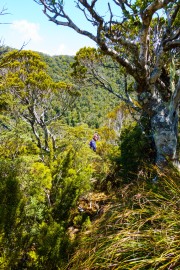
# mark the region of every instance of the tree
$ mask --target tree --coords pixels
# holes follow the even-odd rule
[[[38,54],[31,51],[12,51],[2,57],[0,64],[0,98],[2,102],[0,118],[0,212],[1,219],[0,224],[0,268],[7,269],[39,268],[56,269],[60,268],[68,258],[70,251],[67,249],[74,245],[69,239],[68,227],[73,224],[74,214],[79,215],[77,205],[79,197],[91,189],[92,167],[92,152],[89,148],[88,143],[91,131],[87,126],[69,127],[58,120],[75,99],[77,94],[72,85],[64,82],[54,83],[46,73],[46,67]],[[52,148],[54,134],[56,134],[56,153]]]
[[[9,99],[6,102],[6,108],[8,105],[12,119],[21,118],[29,124],[33,132],[37,142],[38,147],[42,150],[49,151],[51,147],[56,148],[55,142],[55,138],[49,127],[50,123],[61,117],[66,110],[70,108],[70,107],[77,97],[77,93],[74,89],[72,85],[62,82],[53,82],[50,76],[47,75],[46,70],[46,64],[43,62],[38,54],[31,51],[19,51],[21,52],[15,51],[10,52],[4,56],[3,60],[5,64],[0,73],[1,85],[0,89],[1,93],[1,105],[5,99]]]
[[[134,88],[137,94],[138,106],[141,112],[141,116],[145,121],[149,131],[153,138],[156,151],[156,164],[160,167],[166,166],[168,160],[173,160],[177,154],[178,121],[179,115],[180,83],[176,70],[178,70],[177,56],[180,45],[179,37],[180,33],[178,25],[179,13],[179,4],[177,0],[133,1],[124,1],[118,0],[104,1],[103,6],[101,1],[95,0],[90,1],[84,0],[77,0],[74,5],[84,16],[84,17],[93,28],[92,32],[89,27],[85,30],[78,25],[78,20],[70,18],[66,9],[66,1],[33,0],[37,3],[43,5],[45,15],[53,22],[58,25],[70,27],[80,34],[88,37],[94,41],[105,55],[109,55],[112,59],[124,67],[126,73],[130,75],[134,80]],[[129,98],[129,103],[134,107],[134,102]]]

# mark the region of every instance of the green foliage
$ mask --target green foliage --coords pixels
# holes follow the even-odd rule
[[[0,233],[1,231],[0,246],[2,252],[0,256],[0,261],[5,269],[13,268],[14,270],[23,268],[32,269],[57,269],[63,265],[67,259],[71,250],[72,243],[68,235],[68,228],[73,220],[71,215],[73,210],[76,206],[79,196],[88,191],[91,187],[90,180],[93,172],[92,165],[92,156],[87,141],[89,137],[89,131],[87,126],[74,128],[66,128],[60,142],[57,143],[58,147],[54,153],[57,158],[52,157],[48,168],[40,158],[37,149],[30,138],[29,134],[20,121],[19,126],[11,131],[4,129],[1,138],[1,175],[0,193],[1,199],[0,210],[1,214]]]
[[[37,142],[37,146],[42,150],[48,151],[52,144],[55,149],[55,141],[48,127],[49,124],[52,120],[60,118],[66,110],[70,108],[78,95],[79,95],[72,85],[64,82],[54,82],[48,74],[46,64],[41,59],[40,55],[31,51],[12,51],[4,55],[4,62],[10,61],[6,69],[6,73],[1,72],[1,80],[0,91],[3,95],[1,102],[0,100],[2,110],[4,115],[10,115],[12,119],[17,120],[19,117],[29,124]],[[9,97],[9,101],[7,104],[4,100]]]
[[[124,128],[121,134],[120,142],[121,156],[117,160],[120,166],[119,165],[120,174],[123,178],[125,182],[128,182],[132,180],[137,178],[137,174],[142,170],[143,170],[145,164],[151,163],[154,161],[155,155],[155,154],[152,147],[152,138],[147,136],[142,130],[139,126],[134,123]]]
[[[1,202],[0,207],[1,225],[1,229],[3,228],[6,234],[12,230],[14,224],[16,224],[16,220],[21,196],[20,186],[17,178],[18,164],[18,162],[14,163],[10,161],[1,159],[0,162],[1,171],[0,172],[0,194]]]
[[[24,207],[25,201],[22,194],[21,189],[20,183],[18,179],[19,169],[19,162],[0,158],[0,165],[1,168],[0,173],[0,199],[1,197],[0,206],[0,217],[1,215],[0,224],[0,236],[1,234],[0,242],[1,252],[0,259],[1,265],[4,269],[8,269],[9,264],[13,265],[16,260],[16,256],[18,256],[20,250],[22,245],[21,238],[22,233],[21,226],[22,221],[23,217],[21,215]]]
[[[28,51],[13,51],[4,56],[0,64],[1,71],[0,84],[1,95],[0,100],[0,213],[0,265],[4,270],[35,269],[57,270],[66,268],[75,269],[167,269],[164,267],[177,267],[179,260],[179,252],[177,248],[179,224],[178,217],[178,208],[179,184],[175,176],[165,175],[159,175],[159,184],[155,186],[150,182],[149,175],[154,176],[155,170],[151,170],[145,166],[153,157],[149,144],[149,139],[142,133],[140,128],[134,125],[128,126],[121,132],[121,126],[125,118],[129,119],[127,108],[105,94],[100,85],[92,86],[91,90],[84,84],[80,96],[71,84],[69,75],[71,58],[64,56],[54,56],[51,60],[47,56],[43,56],[46,62],[50,62],[48,69],[49,74],[54,73],[54,77],[47,74],[46,66],[39,54]],[[102,70],[101,64],[112,64],[109,60],[103,61],[102,55],[96,50],[90,48],[81,50],[77,56],[74,64],[84,78],[88,70],[82,66],[80,60],[95,64],[98,69]],[[109,201],[102,200],[102,208],[96,204],[96,197],[94,201],[95,209],[91,212],[85,211],[81,214],[78,210],[79,200],[95,190],[99,191],[106,190],[111,198]],[[89,147],[89,142],[94,132],[94,127],[101,137],[97,144],[97,153],[93,152]],[[48,149],[45,150],[37,144],[37,132],[42,143],[45,139],[46,133],[53,134],[56,140],[55,146],[50,135],[47,139]],[[119,76],[115,71],[110,77],[119,84]],[[69,232],[71,227],[76,228],[78,233],[71,236]],[[71,99],[75,101],[73,110],[70,110]],[[131,181],[130,185],[119,187],[125,183]],[[106,77],[109,71],[103,66]],[[117,141],[120,133],[120,149]],[[75,256],[71,257],[76,246]],[[36,116],[36,122],[31,125]],[[137,178],[141,181],[132,181]],[[63,77],[63,82],[58,80]],[[91,201],[87,203],[89,208]]]
[[[51,78],[56,82],[60,81],[71,82],[70,73],[71,69],[70,68],[71,63],[74,61],[74,57],[70,56],[59,55],[57,56],[51,56],[40,53],[39,53],[44,61],[47,65],[47,71]]]
[[[112,88],[114,92],[120,93],[122,92],[123,84],[122,76],[120,67],[113,62],[109,57],[105,57],[100,51],[93,48],[87,47],[89,48],[84,47],[78,51],[71,66],[72,70],[71,74],[77,85],[81,90],[81,97],[77,100],[75,110],[80,113],[80,117],[76,115],[77,120],[75,120],[75,125],[81,119],[91,127],[94,128],[98,128],[103,124],[104,116],[108,114],[120,102],[114,96],[108,93]],[[109,89],[104,87],[108,85]]]
[[[2,252],[0,259],[5,270],[11,267],[14,269],[21,269],[22,267],[44,269],[45,265],[49,269],[55,269],[64,263],[70,251],[70,243],[66,234],[67,227],[69,222],[68,217],[77,200],[81,194],[88,190],[90,186],[89,179],[91,176],[92,170],[86,160],[83,161],[82,153],[83,149],[78,150],[76,144],[76,151],[71,147],[62,153],[54,164],[53,170],[54,174],[53,181],[52,180],[51,170],[44,164],[38,160],[38,156],[34,156],[21,153],[20,158],[16,162],[1,160],[1,180],[0,188],[1,202],[0,206],[1,218],[0,230],[2,236],[0,240],[0,245]]]
[[[35,255],[36,253],[37,259],[36,264],[39,270],[40,269],[59,269],[60,266],[62,266],[67,257],[67,253],[66,255],[68,244],[68,238],[65,233],[64,226],[53,221],[52,221],[48,224],[44,222],[39,226],[39,235],[38,240],[37,251],[36,249],[33,255]]]
[[[43,62],[38,54],[31,51],[22,51],[17,53],[16,51],[13,51],[4,56],[5,59],[12,59],[10,64],[8,66],[8,71],[2,79],[2,91],[5,89],[9,89],[9,92],[18,103],[20,102],[26,107],[27,107],[33,104],[36,99],[37,104],[46,106],[47,100],[53,99],[52,94],[57,94],[64,89],[73,94],[72,89],[70,84],[63,82],[54,83],[51,78],[46,72],[47,68],[46,64]],[[58,99],[58,95],[53,98]]]
[[[77,52],[75,57],[74,58],[75,61],[71,64],[73,71],[72,75],[79,78],[83,79],[87,76],[88,72],[88,69],[85,64],[94,65],[94,63],[100,64],[102,58],[102,54],[97,50],[94,48],[87,47],[89,48],[83,47],[85,48],[82,48]]]
[[[71,211],[71,208],[75,206],[78,198],[81,195],[89,190],[91,186],[90,184],[90,180],[93,170],[91,164],[91,152],[89,148],[87,143],[84,142],[83,133],[85,136],[85,130],[81,127],[74,128],[67,129],[67,135],[65,135],[65,138],[61,143],[64,149],[63,152],[58,153],[57,159],[54,163],[54,175],[51,200],[52,199],[54,206],[53,211],[53,215],[56,220],[65,220],[65,218],[67,222]]]
[[[97,160],[94,162],[95,176],[98,181],[97,182],[97,187],[101,189],[102,189],[105,184],[108,175],[112,174],[114,165],[112,161],[112,157],[119,156],[119,149],[116,143],[117,136],[116,135],[114,130],[106,126],[102,126],[98,131],[99,136],[100,134],[100,139],[97,143],[97,152],[100,157],[95,159]]]
[[[51,77],[55,83],[61,81],[60,85],[56,84],[56,87],[61,90],[57,92],[53,89],[53,93],[42,89],[43,92],[38,91],[34,92],[36,99],[38,94],[38,109],[42,115],[42,108],[41,104],[47,108],[46,100],[51,100],[51,106],[46,113],[46,120],[48,121],[58,115],[69,125],[74,126],[84,123],[86,123],[93,128],[98,128],[103,124],[104,116],[108,113],[119,103],[118,99],[115,99],[112,94],[111,97],[101,86],[96,83],[95,85],[84,84],[82,80],[77,85],[77,78],[70,76],[70,74],[80,64],[80,60],[84,57],[89,61],[96,63],[99,70],[102,69],[102,61],[103,57],[100,52],[92,48],[84,48],[78,52],[76,58],[65,56],[55,56],[51,57],[40,53],[35,53],[39,60],[38,60],[37,65],[44,60],[46,63],[46,68],[44,64],[43,72],[45,72],[47,77],[48,78],[47,74],[49,74],[49,80],[37,78],[37,74],[29,74],[29,83],[35,86],[35,82],[38,83],[39,88],[42,81],[46,90],[50,88],[49,82],[52,85]],[[1,87],[0,108],[5,109],[10,108],[14,111],[16,109],[15,104],[19,106],[19,98],[21,98],[21,113],[27,111],[27,104],[23,106],[22,98],[27,98],[27,94],[24,96],[25,90],[21,89],[21,96],[15,99],[15,94],[18,95],[19,93],[14,92],[13,95]],[[113,71],[109,72],[108,66],[112,66],[112,62],[103,63],[103,68],[106,74],[116,81],[118,81],[122,83],[118,73]],[[17,72],[15,80],[10,78],[11,86],[14,84],[16,90],[19,84],[22,88],[23,84]],[[10,55],[13,61],[19,57],[18,52],[12,51]],[[21,75],[22,77],[26,76],[25,67],[24,68],[21,63]],[[76,90],[72,85],[72,79],[76,86]],[[66,111],[65,104],[70,106]],[[77,77],[83,73],[79,71],[77,76]],[[68,93],[72,97],[68,99]],[[63,100],[67,101],[63,106]],[[31,64],[33,69],[33,61],[32,59]],[[73,101],[73,108],[71,105],[71,101]],[[5,58],[7,59],[9,54],[7,54]],[[28,56],[30,59],[30,55],[28,51]],[[64,100],[61,98],[65,96]],[[49,84],[45,86],[45,83]]]

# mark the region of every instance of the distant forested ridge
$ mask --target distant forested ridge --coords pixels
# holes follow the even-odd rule
[[[85,85],[83,84],[79,86],[78,90],[80,93],[80,97],[76,101],[74,105],[73,110],[65,113],[65,120],[68,125],[74,126],[78,124],[84,123],[88,124],[89,127],[96,128],[100,127],[103,123],[107,114],[112,111],[119,104],[119,100],[112,95],[110,95],[101,87],[91,84],[90,86],[89,84]],[[46,63],[48,67],[48,73],[54,81],[61,81],[70,82],[75,84],[74,78],[71,75],[73,71],[72,66],[75,60],[73,56],[62,55],[56,56],[51,56],[44,54],[40,53],[40,54]]]
[[[71,64],[74,60],[74,57],[72,56],[64,55],[60,55],[50,56],[46,54],[40,53],[39,53],[44,61],[45,61],[48,67],[48,72],[51,77],[54,81],[67,81],[71,79],[69,77],[70,73],[70,68]]]

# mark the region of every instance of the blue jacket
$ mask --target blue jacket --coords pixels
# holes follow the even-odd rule
[[[91,149],[94,151],[96,151],[96,142],[93,138],[90,142],[90,144],[89,144]]]

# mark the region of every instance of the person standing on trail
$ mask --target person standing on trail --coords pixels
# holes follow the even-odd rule
[[[95,152],[96,152],[96,142],[99,138],[99,137],[97,133],[95,133],[92,139],[89,144],[91,149]]]

